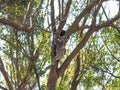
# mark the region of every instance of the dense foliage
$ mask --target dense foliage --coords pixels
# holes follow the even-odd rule
[[[0,64],[0,89],[5,90],[81,90],[79,89],[88,90],[92,90],[96,88],[99,90],[120,90],[120,29],[120,19],[119,4],[118,0],[114,1],[110,0],[1,0],[0,3]],[[56,55],[56,46],[54,42],[55,35],[59,36],[59,35],[62,30],[66,31],[66,35],[69,39],[66,45],[66,52],[62,59],[55,63],[55,65],[51,65]],[[114,8],[117,10],[114,12],[108,8],[109,3],[113,3],[118,6]]]

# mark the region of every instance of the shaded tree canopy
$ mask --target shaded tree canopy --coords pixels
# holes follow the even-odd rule
[[[0,52],[0,72],[1,70],[0,76],[5,78],[0,78],[0,88],[4,90],[78,90],[83,88],[85,90],[91,90],[97,87],[101,90],[115,89],[119,89],[120,77],[119,66],[120,68],[120,6],[120,0],[60,0],[0,0],[0,40],[1,45]],[[58,53],[56,51],[59,45],[55,44],[54,40],[60,38],[60,33],[61,35],[62,30],[65,30],[65,34],[64,36],[68,38],[64,44],[65,51],[64,54],[59,54],[62,55],[56,62],[53,66],[52,63]],[[115,13],[111,12],[110,8],[108,7],[111,2],[116,4]]]

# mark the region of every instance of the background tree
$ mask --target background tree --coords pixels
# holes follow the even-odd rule
[[[15,0],[14,2],[10,0],[5,0],[0,2],[0,10],[1,8],[0,15],[1,13],[0,20],[1,25],[0,28],[0,38],[3,43],[1,47],[0,69],[3,76],[6,82],[1,82],[2,84],[0,87],[5,90],[7,89],[12,90],[30,90],[34,89],[45,90],[75,90],[78,88],[84,87],[86,89],[90,89],[95,88],[95,86],[99,87],[103,89],[107,89],[117,87],[119,88],[119,84],[116,84],[116,82],[119,82],[119,60],[120,62],[119,47],[120,44],[119,39],[120,38],[119,21],[120,17],[119,12],[115,14],[111,17],[108,12],[110,10],[107,8],[105,8],[105,3],[109,2],[109,0],[55,0],[46,0],[48,1],[40,0],[42,1],[36,0],[25,0],[27,1]],[[51,65],[56,55],[56,44],[54,44],[54,39],[59,36],[62,30],[66,30],[65,36],[69,39],[66,45],[66,52],[62,59],[55,63],[55,65]],[[47,70],[50,70],[48,74]],[[118,1],[116,0],[116,4]]]

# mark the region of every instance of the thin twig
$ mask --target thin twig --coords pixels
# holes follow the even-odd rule
[[[112,73],[107,70],[103,70],[102,68],[99,68],[94,65],[91,64],[90,66],[95,69],[99,70],[105,73],[107,73],[116,78],[120,78],[120,76],[116,76]]]
[[[30,0],[27,6],[26,14],[24,16],[23,20],[23,24],[25,24],[26,19],[29,11],[30,9],[31,4],[33,0]]]

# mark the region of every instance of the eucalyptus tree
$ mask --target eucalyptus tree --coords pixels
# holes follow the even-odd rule
[[[105,36],[114,33],[112,32],[107,33],[103,33],[109,29],[113,29],[115,33],[118,38],[120,33],[119,26],[120,13],[119,11],[111,17],[108,12],[110,10],[103,5],[110,0],[44,0],[39,1],[37,0],[30,0],[23,1],[19,0],[11,1],[5,0],[0,2],[1,4],[0,8],[1,10],[1,16],[0,20],[1,26],[1,39],[5,41],[5,46],[6,44],[5,50],[2,49],[7,57],[13,68],[13,65],[15,70],[14,76],[10,73],[5,71],[3,60],[1,58],[1,67],[0,69],[6,81],[10,81],[6,84],[10,90],[19,89],[29,89],[33,86],[34,90],[36,84],[41,90],[44,86],[44,81],[42,75],[48,76],[47,81],[47,85],[45,85],[48,90],[62,89],[66,89],[75,90],[82,83],[84,87],[88,88],[93,86],[96,82],[88,84],[86,82],[90,80],[97,80],[97,78],[102,81],[101,76],[104,81],[106,72],[107,73],[112,76],[117,77],[113,74],[116,67],[116,62],[112,62],[113,66],[107,67],[111,64],[111,60],[106,62],[107,56],[108,51],[110,56],[119,61],[119,57],[117,53],[120,52],[116,49],[112,51],[116,51],[116,55],[114,55],[108,46],[113,47],[110,42],[106,40]],[[60,36],[62,29],[66,31],[64,36],[69,40],[65,43],[66,47],[66,52],[62,59],[58,61],[53,65],[51,64],[56,56],[56,50],[57,44],[54,43],[54,40]],[[99,85],[103,85],[104,89],[105,84],[98,81]],[[25,73],[21,73],[23,70],[20,68],[24,67],[24,72]],[[103,72],[98,75],[97,71]],[[92,73],[96,72],[97,77]],[[19,73],[21,74],[21,78],[18,77]],[[113,72],[109,72],[109,68],[111,68],[110,71],[113,70]],[[45,71],[49,68],[49,73]],[[66,77],[69,80],[66,82]],[[37,78],[35,80],[35,73]],[[70,74],[71,79],[68,78]],[[13,77],[11,79],[9,75]],[[34,81],[36,83],[31,83]],[[9,71],[9,68],[6,70]],[[4,65],[8,66],[7,64]],[[7,74],[7,79],[6,77]]]

